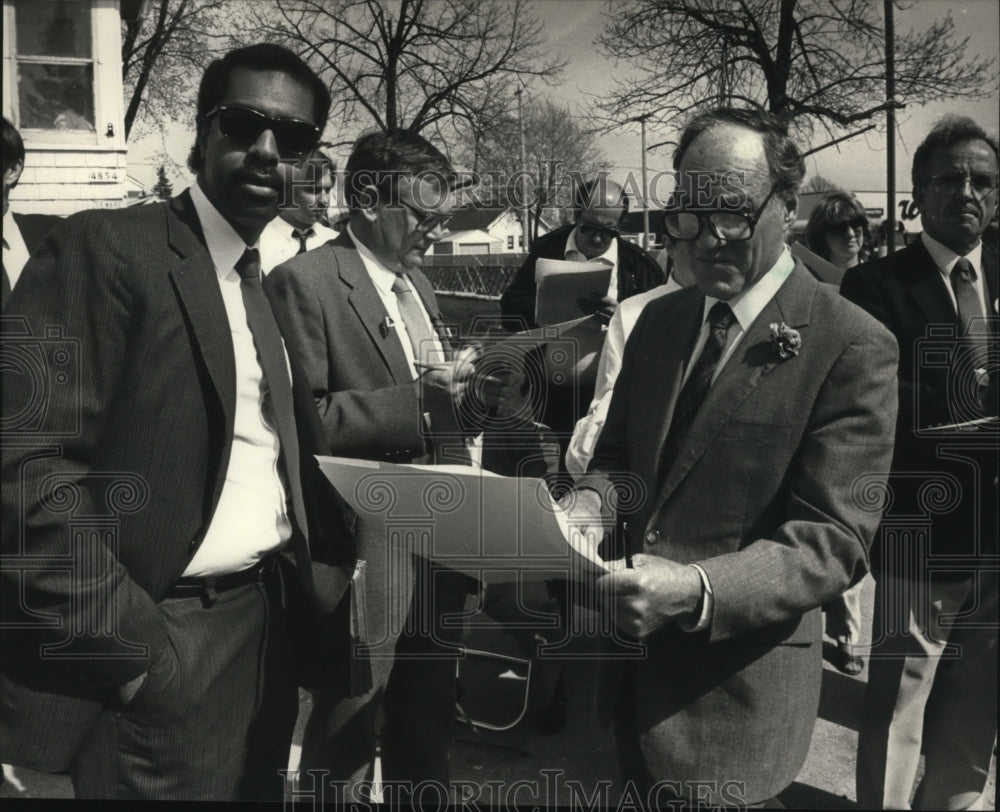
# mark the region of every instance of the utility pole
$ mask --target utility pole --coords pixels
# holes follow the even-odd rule
[[[647,174],[646,145],[646,122],[651,114],[647,113],[627,120],[628,122],[639,121],[641,128],[641,163],[643,206],[643,231],[642,246],[644,250],[648,250],[649,220]]]
[[[892,0],[884,0],[885,24],[886,70],[887,122],[887,189],[886,248],[887,254],[894,252],[896,227],[895,210],[895,90],[894,43],[894,13]]]
[[[515,92],[518,100],[518,114],[520,145],[521,190],[521,201],[522,249],[526,252],[530,251],[530,246],[529,207],[528,203],[527,180],[528,176],[526,164],[526,139],[523,114],[522,99],[523,87],[519,87]]]

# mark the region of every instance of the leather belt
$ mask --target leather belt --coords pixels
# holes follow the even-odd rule
[[[277,568],[277,554],[270,554],[253,566],[239,572],[203,577],[181,577],[164,593],[164,598],[212,597],[216,594],[224,592],[254,583],[260,583]]]

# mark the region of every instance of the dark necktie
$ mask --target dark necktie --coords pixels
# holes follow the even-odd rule
[[[293,229],[292,234],[299,242],[300,247],[297,253],[298,255],[307,251],[307,240],[315,234],[315,230],[312,226],[308,228],[301,230],[297,228]]]
[[[437,346],[433,333],[429,327],[417,297],[407,279],[403,274],[397,274],[392,286],[409,339],[415,361],[419,363],[428,363],[439,362],[445,359],[436,357],[435,351]]]
[[[667,471],[673,463],[682,442],[687,435],[691,425],[709,390],[716,369],[726,344],[728,330],[735,318],[729,305],[725,302],[717,302],[709,311],[708,318],[710,329],[707,340],[678,397],[661,458],[661,471]]]
[[[240,287],[248,321],[266,384],[266,396],[269,400],[285,466],[285,471],[292,499],[293,512],[300,524],[305,521],[304,506],[302,502],[299,468],[299,452],[295,425],[293,397],[282,339],[269,302],[262,287],[259,253],[257,249],[247,248],[234,268],[241,277]]]

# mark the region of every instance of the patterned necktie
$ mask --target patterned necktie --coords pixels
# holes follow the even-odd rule
[[[293,229],[292,234],[299,242],[300,247],[297,253],[298,255],[307,251],[307,240],[315,234],[315,230],[312,226],[308,228],[301,230],[297,228]]]
[[[962,257],[954,265],[950,278],[956,301],[958,314],[963,336],[967,337],[968,344],[973,352],[974,366],[981,367],[985,365],[988,352],[988,339],[981,300],[975,285],[977,278],[977,272],[968,259]],[[973,325],[977,328],[973,333],[972,329]]]
[[[409,339],[415,361],[419,363],[431,363],[444,359],[436,357],[437,342],[428,324],[416,295],[405,276],[398,273],[392,286]]]
[[[304,519],[299,468],[299,453],[295,423],[293,397],[282,339],[270,305],[262,286],[259,252],[255,249],[248,247],[234,267],[241,278],[240,288],[247,316],[247,322],[252,334],[266,385],[265,398],[269,398],[274,420],[292,496],[293,511],[301,523]]]
[[[716,369],[726,344],[728,330],[735,318],[729,305],[725,302],[718,302],[709,310],[708,319],[710,330],[707,340],[678,397],[670,427],[661,457],[661,471],[668,471],[676,456],[682,442],[687,435],[697,413],[708,393]]]

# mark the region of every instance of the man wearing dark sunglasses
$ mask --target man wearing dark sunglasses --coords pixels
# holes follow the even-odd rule
[[[189,161],[198,178],[192,187],[167,203],[118,211],[82,211],[57,226],[27,264],[9,305],[19,329],[5,335],[5,348],[25,340],[60,343],[45,374],[63,383],[47,391],[36,423],[18,418],[39,395],[31,376],[5,366],[3,483],[4,677],[0,717],[0,760],[45,770],[71,772],[76,798],[281,801],[297,707],[297,662],[319,646],[296,649],[291,636],[310,616],[291,609],[309,604],[330,619],[354,571],[354,549],[333,491],[324,482],[312,456],[327,449],[298,365],[294,340],[281,335],[261,287],[257,245],[262,229],[276,215],[287,166],[312,151],[331,104],[326,87],[297,55],[272,44],[237,49],[208,65],[199,88],[196,142]],[[26,552],[34,566],[16,563]]]
[[[665,273],[653,257],[634,244],[621,238],[619,229],[628,211],[628,199],[621,185],[602,175],[579,186],[575,191],[575,222],[539,238],[500,300],[504,328],[513,331],[535,326],[536,266],[540,258],[572,261],[603,262],[611,268],[610,284],[606,290],[593,291],[591,298],[580,302],[581,316],[599,313],[605,323],[610,320],[618,302],[661,285],[666,281]],[[550,385],[539,401],[546,405],[538,418],[559,436],[564,454],[576,422],[584,415],[593,395],[593,379],[582,381],[574,378],[570,384],[561,386]]]
[[[674,161],[680,188],[665,224],[678,264],[692,271],[697,286],[665,295],[645,306],[629,337],[607,416],[586,475],[578,481],[570,518],[594,527],[618,526],[622,557],[598,583],[604,610],[622,633],[646,645],[643,659],[609,664],[599,691],[602,717],[614,723],[623,780],[631,780],[652,806],[774,806],[771,800],[794,780],[806,757],[817,713],[822,672],[820,607],[863,575],[879,509],[866,509],[856,490],[860,483],[883,486],[892,451],[897,349],[889,331],[793,260],[783,239],[795,220],[804,160],[779,119],[765,112],[724,108],[698,115],[682,133]]]
[[[579,185],[574,194],[575,222],[557,229],[539,238],[500,300],[504,326],[513,331],[535,326],[535,267],[539,258],[575,261],[602,261],[612,268],[611,281],[607,291],[595,291],[594,302],[581,311],[581,315],[595,312],[604,297],[603,304],[608,320],[616,303],[665,283],[665,272],[652,257],[634,244],[620,237],[620,227],[628,212],[628,198],[622,186],[602,176]]]
[[[337,239],[273,269],[266,281],[279,318],[303,348],[302,360],[334,455],[396,463],[468,463],[467,428],[459,419],[474,368],[470,361],[453,355],[431,284],[420,269],[427,249],[444,235],[453,212],[456,175],[444,154],[418,134],[403,130],[364,135],[356,142],[345,168],[345,191],[350,211],[347,228]],[[376,745],[380,742],[382,778],[389,786],[386,802],[410,800],[406,792],[429,780],[447,786],[448,758],[456,697],[455,664],[459,628],[443,625],[442,616],[461,612],[470,584],[464,575],[434,565],[420,556],[391,557],[383,524],[374,527],[359,519],[356,532],[361,556],[366,562],[368,633],[373,681],[370,689],[353,697],[334,681],[317,687],[304,737],[300,769],[318,771],[348,794],[337,797],[340,802],[363,801],[364,782],[372,779]]]

